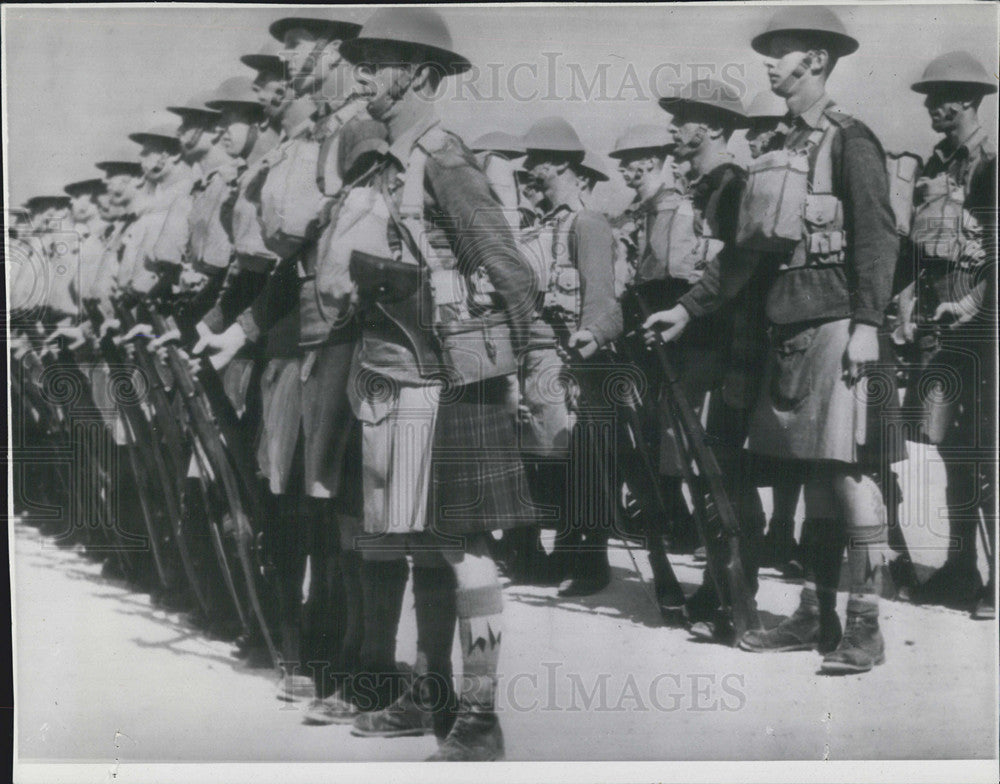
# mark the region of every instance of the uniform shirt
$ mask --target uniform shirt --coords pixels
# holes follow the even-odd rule
[[[576,212],[569,235],[569,258],[578,271],[580,278],[580,309],[579,330],[590,331],[599,346],[604,346],[619,336],[623,329],[622,311],[615,292],[614,265],[616,241],[612,227],[604,214],[585,208]],[[532,324],[531,333],[532,344],[552,343],[556,338],[551,326],[536,319]],[[551,223],[572,207],[561,204],[541,219],[541,223]]]
[[[515,351],[524,348],[527,342],[531,317],[525,298],[534,287],[534,274],[520,253],[499,202],[473,155],[455,134],[445,133],[440,144],[428,145],[425,172],[425,192],[424,199],[428,241],[432,247],[446,242],[457,260],[459,269],[466,275],[480,268],[484,269],[499,298],[506,305]],[[400,329],[386,319],[365,323],[359,355],[361,365],[406,382],[423,384],[412,348]],[[391,144],[379,177],[384,178],[385,188],[396,202],[403,196],[399,176],[405,171],[414,148],[430,130],[439,124],[432,114],[412,126]],[[390,248],[400,248],[402,241],[397,228],[390,220],[387,239]]]
[[[997,234],[997,152],[984,130],[978,126],[963,142],[954,147],[947,138],[941,140],[935,147],[921,174],[922,178],[934,178],[946,172],[952,180],[963,188],[965,195],[964,208],[978,220],[983,232],[982,246],[988,253],[995,253]],[[984,276],[973,272],[955,271],[955,276],[965,279],[944,281],[938,286],[938,298],[944,302],[966,294],[972,294],[979,306],[988,301],[986,295],[989,278],[995,274],[995,255],[993,259],[984,257],[977,267],[987,263],[993,271]]]
[[[139,293],[145,293],[151,290],[158,280],[158,256],[167,261],[181,257],[187,241],[187,213],[190,207],[190,194],[195,175],[187,164],[179,164],[168,180],[147,191],[139,202],[136,210],[138,217],[129,228],[118,276],[118,286],[123,290],[133,290]],[[171,209],[178,200],[182,201],[171,216]]]
[[[718,308],[724,300],[736,294],[754,274],[758,263],[767,263],[770,281],[767,290],[766,314],[769,321],[778,324],[850,318],[856,322],[880,326],[890,297],[899,244],[889,197],[883,150],[875,135],[859,121],[841,116],[834,121],[832,148],[832,183],[834,193],[842,202],[846,237],[845,265],[841,266],[809,266],[777,272],[781,258],[754,256],[738,266],[728,288],[721,287],[718,267],[724,260],[718,259],[680,303],[694,316],[700,316]],[[786,149],[801,149],[833,102],[825,94],[807,110],[789,121],[790,129],[785,141]]]

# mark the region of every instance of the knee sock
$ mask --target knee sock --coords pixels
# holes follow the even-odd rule
[[[881,590],[882,568],[886,562],[885,555],[887,548],[886,513],[882,492],[872,476],[863,475],[844,483],[838,494],[843,516],[846,522],[847,554],[850,581],[849,588],[848,615],[855,614],[878,618],[878,601]]]
[[[274,555],[278,584],[278,607],[281,636],[281,656],[283,661],[294,667],[301,668],[302,664],[301,646],[302,600],[302,584],[305,568],[305,551],[301,521],[299,517],[299,497],[295,494],[283,494],[277,497],[278,526],[274,540]]]
[[[502,591],[498,580],[491,584],[470,588],[459,587],[456,593],[456,605],[459,623],[459,636],[462,652],[463,672],[461,692],[463,707],[475,707],[490,711],[494,710],[498,660],[502,633]]]
[[[436,711],[445,709],[451,704],[453,691],[451,655],[455,633],[457,616],[456,603],[456,580],[454,571],[450,566],[430,567],[415,565],[413,569],[413,586],[417,631],[417,656],[415,672],[424,684],[421,688],[420,695],[427,709]]]
[[[801,596],[801,601],[804,606],[822,615],[836,613],[837,592],[844,547],[844,538],[840,521],[834,518],[808,518],[804,524],[802,538],[803,548],[806,554],[805,559],[806,574]]]
[[[360,657],[364,631],[364,609],[360,573],[361,556],[356,551],[344,550],[339,555],[340,566],[339,571],[343,585],[344,613],[344,631],[338,658],[337,669],[348,677],[357,671],[360,665]]]
[[[397,686],[397,670],[395,662],[396,643],[404,593],[410,566],[403,558],[385,561],[362,561],[360,573],[364,607],[364,632],[361,650],[361,672],[355,680],[355,695],[362,710],[382,707],[393,700]],[[361,700],[363,693],[372,704],[366,707]]]

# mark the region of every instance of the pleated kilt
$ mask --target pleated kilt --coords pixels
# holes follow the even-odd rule
[[[507,403],[508,379],[501,377],[460,388],[451,400],[447,391],[442,395],[433,440],[431,484],[427,517],[435,531],[444,535],[464,534],[505,529],[531,524],[534,520],[530,504],[526,476],[519,452],[514,420]]]
[[[533,521],[524,469],[520,458],[509,399],[509,381],[504,377],[456,388],[406,385],[357,366],[348,387],[354,412],[361,422],[364,472],[364,526],[366,533],[383,535],[436,533],[444,536],[477,533],[529,524]]]
[[[897,462],[905,457],[905,446],[890,424],[900,408],[893,364],[880,362],[868,369],[866,383],[849,386],[845,377],[845,352],[850,336],[850,319],[840,319],[826,322],[783,325],[773,327],[765,375],[756,407],[751,417],[747,445],[751,452],[771,457],[877,466]]]

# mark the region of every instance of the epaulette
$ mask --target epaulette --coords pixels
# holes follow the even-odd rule
[[[429,155],[433,155],[446,149],[450,142],[458,137],[443,128],[439,125],[435,125],[426,131],[415,143]]]
[[[833,124],[841,128],[845,128],[857,122],[856,118],[852,115],[837,108],[826,108],[823,113]]]

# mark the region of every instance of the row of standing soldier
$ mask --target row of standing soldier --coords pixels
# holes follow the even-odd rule
[[[561,581],[560,596],[595,593],[610,581],[606,541],[625,516],[637,519],[648,545],[663,621],[750,651],[820,650],[823,672],[864,672],[885,659],[878,619],[879,582],[889,572],[918,599],[976,603],[977,617],[991,616],[993,584],[983,590],[975,562],[976,515],[992,516],[992,477],[968,464],[989,452],[993,342],[989,288],[995,269],[995,157],[975,119],[979,101],[996,87],[979,64],[962,52],[938,57],[917,84],[942,140],[922,172],[885,153],[871,131],[828,98],[824,87],[837,61],[859,48],[832,11],[811,7],[780,10],[751,45],[766,58],[772,91],[746,106],[728,86],[703,79],[660,101],[673,125],[630,127],[609,153],[637,198],[614,223],[586,205],[594,183],[608,179],[604,163],[560,117],[539,120],[522,136],[496,131],[467,146],[438,123],[431,100],[442,80],[468,69],[439,14],[429,9],[381,9],[363,26],[320,18],[285,18],[271,25],[272,43],[243,59],[257,79],[236,78],[169,111],[182,120],[131,135],[142,151],[117,151],[96,164],[105,176],[67,185],[76,233],[45,230],[66,209],[60,197],[38,197],[15,239],[25,260],[11,278],[18,397],[45,411],[46,348],[59,335],[114,443],[112,463],[130,467],[133,482],[104,482],[103,503],[120,494],[108,569],[146,583],[166,606],[194,602],[217,630],[235,615],[243,654],[269,645],[282,674],[278,698],[309,701],[307,723],[350,723],[358,736],[436,734],[442,743],[434,759],[497,759],[504,751],[494,703],[503,606],[490,532],[501,530],[507,568]],[[896,342],[926,348],[921,367],[928,426],[918,435],[940,445],[946,462],[954,546],[944,569],[916,586],[896,524],[892,571],[885,536],[899,494],[890,465],[904,457],[899,410],[885,313],[900,290]],[[774,629],[734,621],[735,592],[754,597],[759,562],[801,565],[805,578],[799,609]],[[686,597],[663,554],[662,535],[682,539],[686,485],[709,563],[702,587]],[[418,638],[413,668],[394,661],[403,592],[412,575]],[[745,171],[727,150],[730,135],[745,127],[755,161]],[[709,444],[713,470],[691,472],[692,438]],[[849,597],[843,630],[835,606],[845,548]],[[547,519],[559,529],[555,552],[545,559],[536,526]],[[801,486],[807,511],[799,548],[793,548],[793,516]],[[738,531],[706,525],[722,503],[734,511]],[[766,535],[759,485],[773,486],[774,512]],[[463,675],[455,690],[450,656],[457,624]],[[960,377],[959,394],[940,397],[941,368]],[[677,417],[676,398],[688,400],[705,429]],[[670,362],[656,367],[647,347],[667,344]],[[246,586],[236,585],[226,555],[242,560]],[[51,274],[75,253],[79,275]],[[149,536],[148,557],[122,546]],[[719,578],[739,560],[740,580]],[[254,592],[262,580],[270,587],[261,606]],[[306,564],[309,600],[301,618]]]

